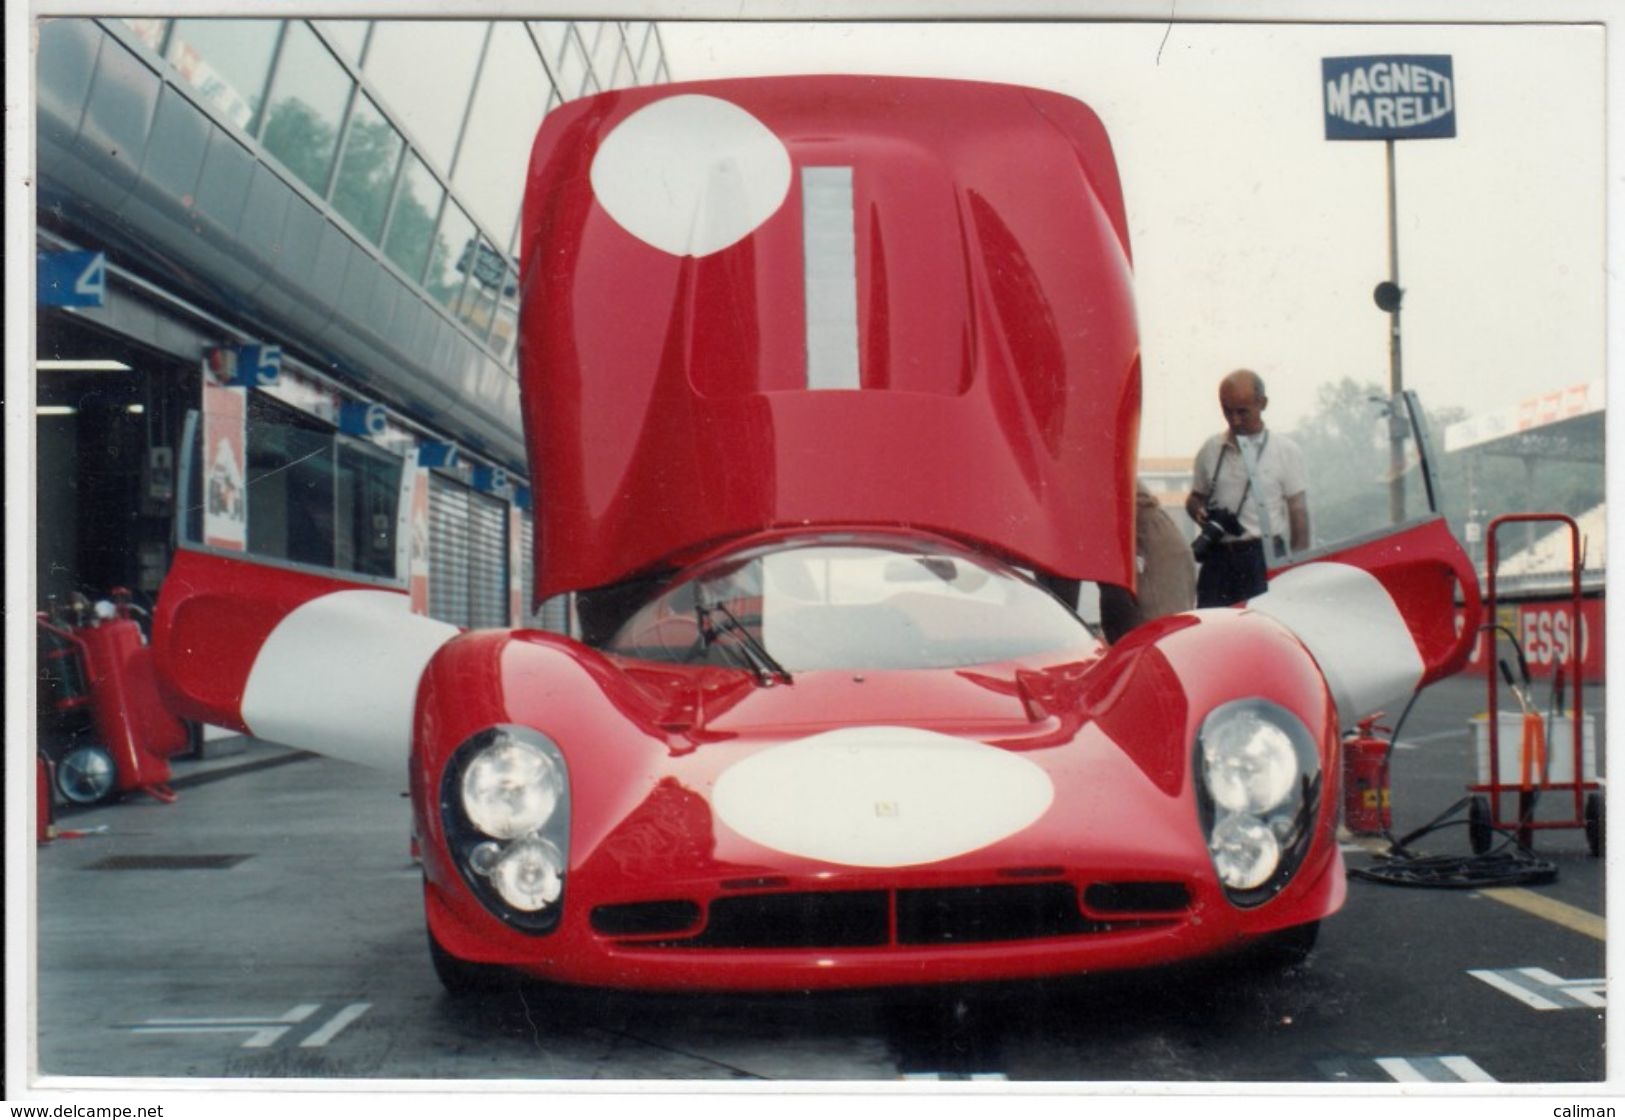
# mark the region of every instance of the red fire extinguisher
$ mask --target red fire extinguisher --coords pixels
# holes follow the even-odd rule
[[[1344,823],[1350,832],[1360,835],[1381,835],[1392,829],[1389,773],[1390,740],[1382,736],[1392,735],[1392,729],[1375,723],[1385,713],[1379,712],[1358,723],[1356,732],[1347,736],[1343,741]]]

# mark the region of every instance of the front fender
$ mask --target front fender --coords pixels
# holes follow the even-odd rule
[[[412,793],[417,833],[430,882],[450,886],[458,875],[445,861],[446,845],[438,799],[442,776],[455,751],[477,733],[495,725],[520,725],[543,733],[558,746],[566,761],[571,799],[571,861],[594,848],[603,834],[649,794],[651,761],[669,754],[669,739],[660,724],[662,710],[603,655],[565,636],[537,631],[475,631],[460,636],[441,647],[427,665],[419,693],[411,765]]]
[[[1262,613],[1224,609],[1169,616],[1136,629],[1104,657],[1085,702],[1098,726],[1169,796],[1178,796],[1194,830],[1197,826],[1197,735],[1206,716],[1218,706],[1240,699],[1262,698],[1294,713],[1316,741],[1321,777],[1312,838],[1303,865],[1275,898],[1257,909],[1258,928],[1282,928],[1320,918],[1340,907],[1345,893],[1336,831],[1341,801],[1340,728],[1331,692],[1313,655],[1289,629]]]

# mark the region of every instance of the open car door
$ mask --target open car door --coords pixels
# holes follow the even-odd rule
[[[268,397],[249,397],[249,390],[208,387],[203,411],[189,418],[179,479],[189,512],[181,521],[178,549],[154,612],[153,650],[165,706],[189,719],[370,766],[405,770],[419,680],[430,658],[459,628],[412,611],[411,572],[426,565],[412,499],[428,479],[407,456],[331,431],[302,426]],[[240,433],[231,439],[211,438],[219,430],[232,430]]]
[[[1404,519],[1295,556],[1271,571],[1269,591],[1246,605],[1279,620],[1301,639],[1320,665],[1345,726],[1463,668],[1478,632],[1482,601],[1475,570],[1439,510],[1438,489],[1426,422],[1414,393],[1406,392],[1384,404],[1379,419],[1392,431],[1392,467],[1368,477],[1380,485],[1324,500],[1310,493],[1311,508],[1316,519],[1336,518],[1338,524],[1358,526],[1362,517],[1403,514]]]

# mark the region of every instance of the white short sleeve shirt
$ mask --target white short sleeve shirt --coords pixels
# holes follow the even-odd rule
[[[1254,436],[1236,437],[1248,447],[1253,463],[1253,486],[1248,489],[1248,471],[1234,445],[1220,457],[1229,433],[1218,433],[1203,444],[1194,461],[1192,491],[1209,495],[1209,502],[1237,512],[1248,537],[1262,537],[1261,502],[1268,506],[1270,533],[1291,542],[1287,499],[1307,491],[1307,475],[1301,450],[1290,438],[1267,429]]]

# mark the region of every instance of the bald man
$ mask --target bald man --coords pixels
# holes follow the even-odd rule
[[[1216,509],[1235,514],[1242,532],[1223,531],[1206,550],[1197,583],[1198,607],[1224,606],[1246,601],[1267,590],[1266,569],[1310,545],[1306,471],[1301,451],[1289,437],[1266,430],[1263,415],[1268,403],[1263,380],[1252,370],[1240,369],[1226,376],[1220,383],[1219,398],[1227,429],[1209,439],[1198,452],[1193,467],[1193,488],[1185,509],[1199,526],[1206,526]]]

